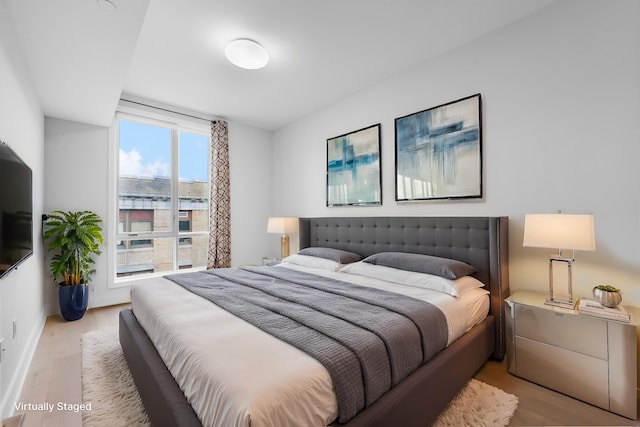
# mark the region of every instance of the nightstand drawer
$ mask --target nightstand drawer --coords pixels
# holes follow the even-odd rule
[[[625,323],[581,315],[577,310],[566,309],[545,304],[546,294],[521,290],[511,295],[506,301],[506,335],[508,371],[513,374],[632,419],[637,419],[638,334],[639,316],[633,308],[631,322]]]
[[[521,337],[544,343],[576,352],[606,360],[608,356],[607,345],[607,322],[602,320],[584,316],[578,316],[557,311],[532,307],[524,305],[517,305],[515,312],[515,336]]]
[[[516,375],[608,410],[609,406],[608,363],[607,361],[527,339],[516,337]]]

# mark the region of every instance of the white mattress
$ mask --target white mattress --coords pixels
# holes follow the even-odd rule
[[[131,289],[132,308],[139,322],[155,346],[204,426],[227,427],[252,427],[327,426],[337,417],[337,404],[329,373],[318,361],[292,346],[275,338],[213,304],[166,279],[157,278],[135,285]],[[434,303],[445,315],[449,328],[449,343],[487,316],[489,305],[488,291],[480,289],[471,290],[457,298],[438,292],[404,286],[342,273],[295,267],[307,271],[335,277],[363,285],[389,290]]]

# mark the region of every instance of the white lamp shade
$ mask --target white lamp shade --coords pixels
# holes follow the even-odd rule
[[[525,219],[523,246],[528,247],[539,247],[557,249],[567,249],[579,251],[592,251],[596,249],[594,222],[593,215],[544,214],[543,214],[526,214]]]
[[[265,48],[255,41],[247,39],[238,39],[227,44],[225,51],[225,55],[230,62],[239,67],[247,69],[260,69],[267,65],[269,59],[269,55]]]
[[[274,217],[269,217],[268,222],[267,232],[271,233],[284,235],[298,231],[298,218]]]

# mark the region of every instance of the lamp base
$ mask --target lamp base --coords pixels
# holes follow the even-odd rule
[[[566,301],[558,300],[550,298],[546,298],[545,303],[547,305],[556,306],[569,309],[574,309],[575,307],[575,302],[571,301]]]
[[[281,240],[281,258],[283,259],[289,256],[290,254],[290,250],[289,237],[286,235],[282,235]]]
[[[549,297],[546,299],[545,304],[570,309],[574,309],[575,301],[573,301],[572,282],[572,265],[575,258],[567,258],[562,256],[562,252],[560,249],[558,255],[550,255],[549,262]],[[558,263],[558,262],[566,264],[567,270],[567,299],[558,299],[554,297],[554,275],[553,270],[554,262]]]

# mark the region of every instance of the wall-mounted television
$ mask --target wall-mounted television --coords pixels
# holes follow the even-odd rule
[[[33,253],[33,235],[32,174],[31,170],[5,142],[0,141],[0,278],[5,276]]]

